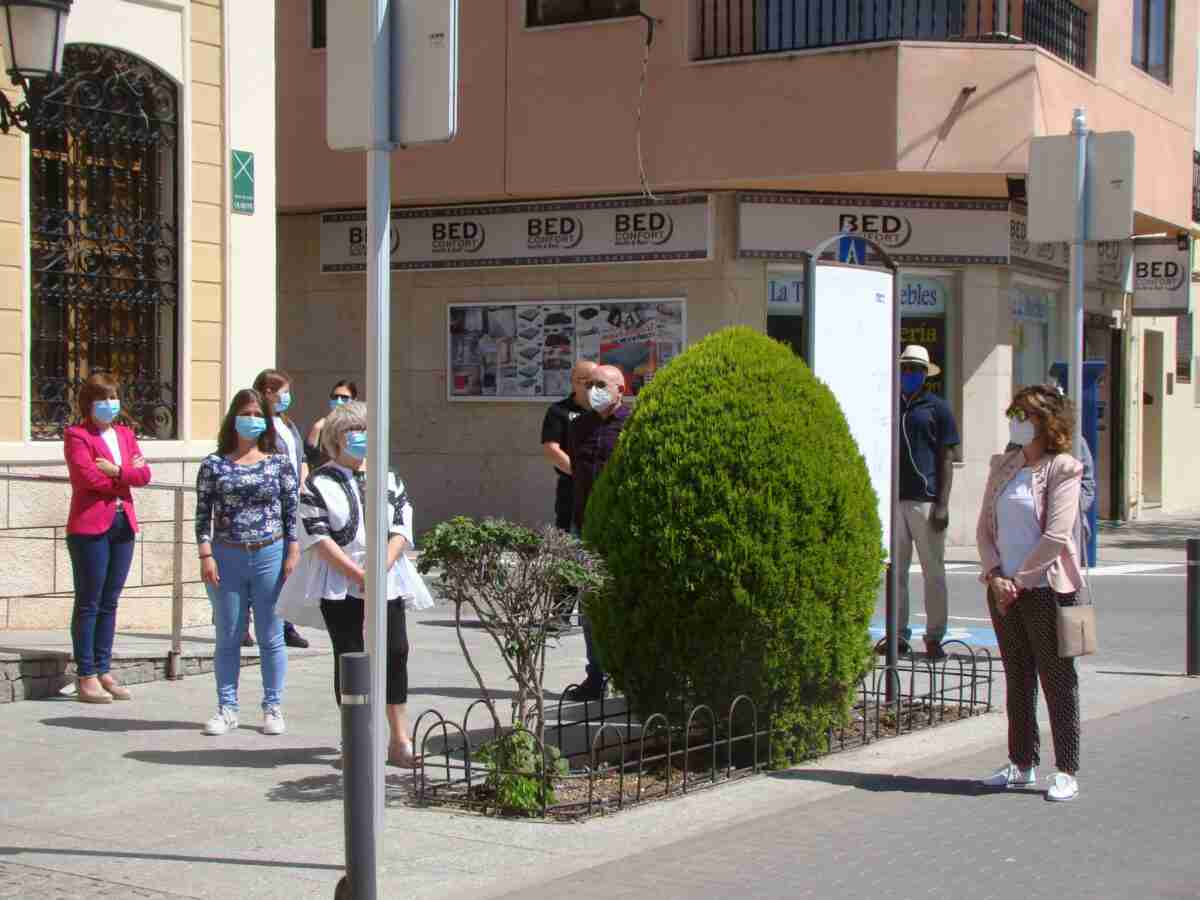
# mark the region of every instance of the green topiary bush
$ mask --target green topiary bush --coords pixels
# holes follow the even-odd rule
[[[743,326],[712,334],[673,361],[642,391],[613,456],[590,496],[583,538],[604,556],[611,578],[608,588],[589,599],[588,608],[604,664],[640,714],[675,713],[687,704],[709,703],[723,719],[737,694],[750,694],[760,711],[760,726],[769,708],[789,736],[772,743],[775,765],[821,750],[827,728],[845,722],[857,682],[868,668],[871,650],[867,631],[885,559],[876,496],[865,464],[834,395],[789,348]]]

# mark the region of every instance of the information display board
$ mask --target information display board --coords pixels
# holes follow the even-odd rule
[[[893,388],[893,360],[896,352],[893,335],[893,273],[879,269],[818,263],[814,281],[814,309],[813,371],[835,394],[866,463],[878,498],[878,508],[883,530],[883,547],[890,548],[890,511],[892,478]]]
[[[577,360],[584,359],[619,367],[625,375],[626,396],[635,396],[655,373],[681,352],[686,343],[686,304],[683,298],[647,298],[632,300],[540,301],[503,304],[456,304],[448,308],[448,399],[474,401],[533,401],[562,398],[570,392],[570,371]]]

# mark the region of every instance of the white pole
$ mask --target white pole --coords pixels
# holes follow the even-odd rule
[[[1086,194],[1088,132],[1085,108],[1075,108],[1071,133],[1075,137],[1076,147],[1074,178],[1075,232],[1071,250],[1070,291],[1072,306],[1070,334],[1070,362],[1068,388],[1076,412],[1073,442],[1073,454],[1077,459],[1081,458],[1082,436],[1082,392],[1084,336],[1085,264],[1085,244],[1087,237],[1088,198]]]
[[[387,738],[385,711],[386,637],[387,476],[389,461],[390,291],[390,115],[389,94],[391,45],[388,12],[389,0],[370,0],[372,33],[369,48],[372,74],[370,113],[372,146],[367,150],[368,226],[369,249],[366,344],[368,419],[368,453],[366,507],[367,560],[366,573],[366,648],[370,657],[370,694],[372,733],[371,773],[373,830],[377,852],[382,843],[385,781],[385,742]],[[384,896],[378,889],[377,870],[368,876],[375,881],[370,896]]]

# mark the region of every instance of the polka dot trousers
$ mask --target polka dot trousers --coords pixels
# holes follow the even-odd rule
[[[1073,658],[1063,658],[1058,655],[1057,626],[1057,606],[1074,604],[1075,594],[1059,594],[1046,587],[1021,592],[1017,600],[1005,615],[1000,615],[989,592],[989,608],[1005,669],[1010,761],[1023,768],[1040,765],[1040,736],[1037,718],[1038,677],[1046,696],[1058,770],[1073,774],[1079,772],[1080,718],[1078,680]]]

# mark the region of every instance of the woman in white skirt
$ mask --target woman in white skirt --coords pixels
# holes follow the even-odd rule
[[[293,622],[327,628],[334,648],[334,692],[340,704],[340,658],[343,653],[363,651],[366,545],[365,504],[367,417],[365,404],[356,401],[337,407],[327,416],[321,434],[321,448],[330,461],[311,472],[301,492],[299,537],[302,553],[300,564],[284,586],[278,608]],[[406,716],[408,643],[404,608],[425,609],[434,604],[418,572],[405,555],[413,540],[412,510],[402,482],[388,472],[389,517],[386,703],[390,734],[388,763],[411,768],[416,762]]]

